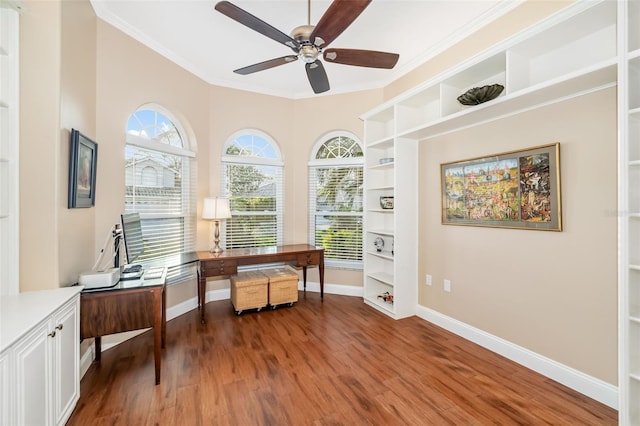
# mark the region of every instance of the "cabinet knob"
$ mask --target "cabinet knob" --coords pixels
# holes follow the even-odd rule
[[[60,324],[55,327],[57,330],[62,330],[63,328],[63,324]]]
[[[56,334],[56,331],[55,330],[53,331],[52,332],[48,334],[48,336],[54,338]]]

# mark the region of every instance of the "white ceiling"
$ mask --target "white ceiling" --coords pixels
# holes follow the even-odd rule
[[[232,70],[259,62],[292,54],[290,49],[244,26],[214,10],[217,0],[91,0],[97,16],[211,84],[297,99],[316,96],[310,88],[302,60],[249,75],[237,75]],[[520,4],[523,0],[374,0],[364,11],[330,46],[336,48],[366,49],[400,53],[400,58],[394,70],[384,70],[350,66],[323,62],[330,82],[331,90],[324,94],[335,94],[382,87],[410,71],[432,57]],[[287,34],[297,26],[307,24],[307,0],[232,0],[232,3]],[[331,2],[326,0],[311,0],[311,24],[316,24]]]

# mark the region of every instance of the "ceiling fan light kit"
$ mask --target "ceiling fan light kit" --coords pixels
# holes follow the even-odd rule
[[[284,33],[228,1],[221,1],[216,4],[215,9],[226,16],[269,38],[290,48],[294,51],[295,55],[290,55],[265,61],[234,70],[238,74],[245,75],[293,62],[299,59],[304,62],[307,76],[314,93],[318,94],[330,90],[328,78],[321,61],[317,58],[321,55],[326,61],[340,64],[364,67],[390,69],[394,67],[399,58],[399,54],[369,50],[349,49],[331,49],[323,50],[345,30],[364,10],[372,0],[334,0],[315,26],[308,24],[295,27],[290,36]],[[310,22],[310,0],[307,15]]]

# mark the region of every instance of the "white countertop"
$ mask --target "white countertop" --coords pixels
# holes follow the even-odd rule
[[[0,296],[0,353],[2,352],[74,296],[82,291],[83,286],[74,286],[48,290],[25,292],[16,295]]]

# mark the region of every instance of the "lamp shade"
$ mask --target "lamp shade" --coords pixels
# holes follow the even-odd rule
[[[227,198],[215,197],[205,198],[204,201],[202,216],[203,219],[219,220],[231,218],[231,214],[229,205],[229,201]]]

